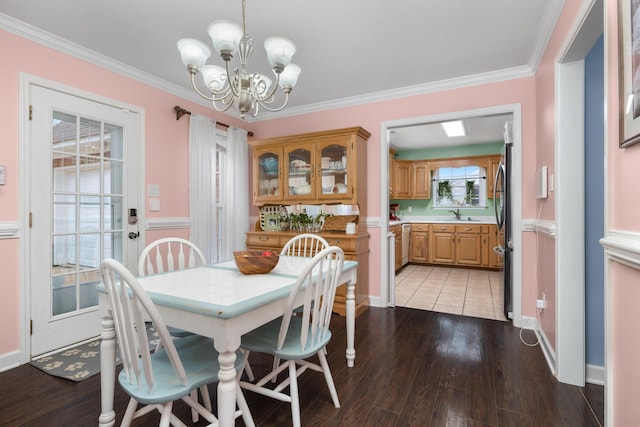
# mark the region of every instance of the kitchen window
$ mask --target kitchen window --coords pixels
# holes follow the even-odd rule
[[[452,167],[442,167],[438,168],[433,171],[432,182],[433,206],[435,208],[470,207],[485,208],[487,203],[486,188],[486,168],[475,165]]]

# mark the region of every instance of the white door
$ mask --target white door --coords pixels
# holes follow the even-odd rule
[[[122,262],[135,272],[138,253],[138,225],[129,220],[130,209],[138,209],[138,150],[141,143],[141,119],[139,114],[31,84],[32,119],[30,123],[29,153],[30,177],[29,191],[31,223],[29,245],[30,250],[31,308],[32,331],[31,338],[31,353],[32,357],[99,335],[101,329],[96,286],[100,281],[99,263],[104,258],[110,257]]]

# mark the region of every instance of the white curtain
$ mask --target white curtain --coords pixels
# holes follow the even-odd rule
[[[229,127],[227,134],[225,164],[224,169],[223,210],[224,220],[221,260],[228,260],[233,259],[233,251],[246,249],[245,238],[250,224],[249,215],[249,174],[248,169],[249,162],[248,153],[247,134],[246,130]]]
[[[215,241],[216,208],[215,203],[216,198],[214,181],[216,164],[215,159],[215,138],[216,132],[215,123],[203,116],[191,114],[190,118],[189,139],[190,202],[190,238],[202,251],[209,263],[214,261]]]

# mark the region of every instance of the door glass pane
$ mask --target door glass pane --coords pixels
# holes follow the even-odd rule
[[[52,278],[51,283],[53,316],[97,306],[96,285],[100,282],[99,264],[101,259],[108,257],[123,261],[123,219],[124,215],[123,198],[123,160],[122,127],[63,113],[53,112],[51,149],[52,167]],[[116,192],[118,196],[113,196],[110,192]]]
[[[106,230],[122,230],[123,226],[123,197],[119,196],[104,196],[103,219],[104,223],[103,228]]]
[[[79,217],[80,232],[95,231],[100,231],[100,196],[80,196]]]
[[[76,196],[74,195],[55,194],[53,197],[53,208],[54,212],[53,216],[55,220],[53,224],[53,233],[71,233],[76,231]]]
[[[289,165],[288,182],[287,195],[308,195],[312,193],[311,180],[312,171],[311,160],[311,151],[304,149],[296,149],[288,153],[287,164]]]

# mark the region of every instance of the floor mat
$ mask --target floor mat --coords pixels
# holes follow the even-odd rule
[[[101,339],[98,338],[94,340],[38,359],[30,362],[31,365],[48,374],[73,381],[81,381],[100,373],[100,347]],[[152,325],[147,324],[147,333],[149,340],[150,348],[154,350],[158,342],[159,336]]]

